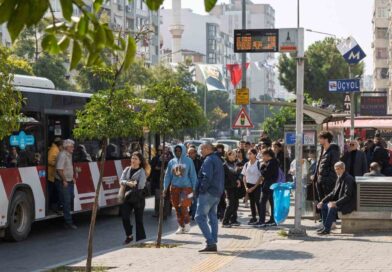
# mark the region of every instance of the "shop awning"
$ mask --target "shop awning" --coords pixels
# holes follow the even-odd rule
[[[376,118],[372,117],[366,118],[356,118],[354,121],[354,127],[357,128],[374,128],[379,129],[392,128],[392,115],[391,117],[385,118]],[[351,122],[349,118],[344,121],[330,122],[328,124],[324,124],[325,127],[332,128],[350,128],[351,124]]]

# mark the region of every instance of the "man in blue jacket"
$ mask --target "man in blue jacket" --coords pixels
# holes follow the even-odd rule
[[[170,191],[171,201],[174,208],[175,208],[179,227],[176,233],[181,234],[186,233],[190,231],[190,223],[189,208],[192,203],[193,191],[197,182],[197,176],[193,162],[190,158],[186,156],[186,149],[184,145],[180,144],[175,146],[174,150],[175,152],[175,157],[169,161],[164,180],[164,185],[165,195],[170,184],[171,186]]]
[[[197,209],[195,219],[199,226],[205,238],[206,238],[207,246],[198,252],[217,252],[218,225],[217,212],[217,207],[224,190],[224,170],[222,162],[219,156],[213,152],[213,146],[209,143],[201,145],[201,151],[204,161],[198,175],[198,183],[196,187],[196,191],[198,195]],[[208,217],[210,225],[206,222]]]

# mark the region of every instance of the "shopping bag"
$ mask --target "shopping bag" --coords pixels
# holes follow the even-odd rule
[[[290,205],[290,190],[294,187],[294,183],[293,182],[290,182],[286,183],[275,183],[269,187],[272,191],[273,189],[274,212],[274,216],[275,222],[276,224],[280,224],[284,222],[287,217],[289,213]]]

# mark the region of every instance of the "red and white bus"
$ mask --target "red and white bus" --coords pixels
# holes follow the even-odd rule
[[[55,137],[59,137],[63,139],[72,138],[72,129],[75,124],[75,113],[84,106],[92,94],[55,90],[53,83],[49,79],[15,75],[14,85],[22,94],[26,101],[22,111],[24,117],[21,123],[20,130],[5,138],[0,143],[0,237],[5,237],[10,240],[20,241],[28,236],[33,222],[59,216],[50,212],[47,193],[47,152]],[[121,139],[112,139],[108,148],[108,155],[104,170],[103,187],[100,194],[99,203],[100,207],[117,205],[117,194],[119,187],[119,178],[125,166],[129,164],[130,154],[140,146],[140,139]],[[74,165],[78,173],[75,187],[74,212],[89,211],[92,207],[99,177],[99,166],[97,161],[100,153],[100,143],[96,141],[77,142],[75,150],[77,153],[78,145],[83,145],[92,159],[88,161],[80,161],[80,156],[74,155]]]

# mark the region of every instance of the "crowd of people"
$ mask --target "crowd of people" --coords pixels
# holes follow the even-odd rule
[[[154,156],[150,162],[139,152],[130,153],[130,166],[125,168],[120,179],[121,186],[124,190],[124,199],[120,209],[124,230],[126,234],[125,245],[133,241],[133,228],[130,217],[133,212],[135,217],[136,231],[136,242],[146,238],[143,222],[145,199],[149,192],[147,185],[149,179],[151,186],[151,191],[155,198],[154,218],[159,216],[160,193],[163,187],[164,207],[164,219],[171,215],[172,208],[174,208],[178,224],[177,234],[189,233],[191,220],[196,220],[208,244],[201,252],[217,252],[218,226],[220,221],[223,228],[237,227],[241,225],[237,215],[241,198],[250,211],[251,216],[247,224],[259,228],[275,227],[273,192],[270,188],[273,183],[290,180],[290,176],[295,177],[295,160],[291,161],[285,154],[283,141],[272,141],[264,132],[257,144],[241,141],[237,149],[226,150],[223,144],[202,143],[200,155],[195,145],[176,144],[173,149],[158,147]],[[355,176],[392,176],[391,155],[382,138],[377,135],[373,140],[362,141],[361,139],[347,141],[342,153],[338,145],[333,143],[333,134],[328,131],[322,131],[318,136],[321,151],[318,158],[311,156],[303,161],[303,180],[307,187],[314,187],[312,198],[318,202],[317,206],[321,219],[321,224],[318,232],[321,236],[329,234],[337,219],[337,212],[350,213],[356,208],[356,193]],[[61,211],[64,215],[66,228],[76,229],[71,216],[74,195],[73,190],[77,175],[74,171],[73,158],[82,158],[86,161],[92,161],[84,146],[78,146],[74,153],[74,141],[56,138],[48,153],[48,189],[50,210]],[[11,152],[10,164],[17,161],[18,157],[16,152]],[[164,178],[162,188],[160,184],[161,173]],[[306,190],[307,195],[312,190]]]

